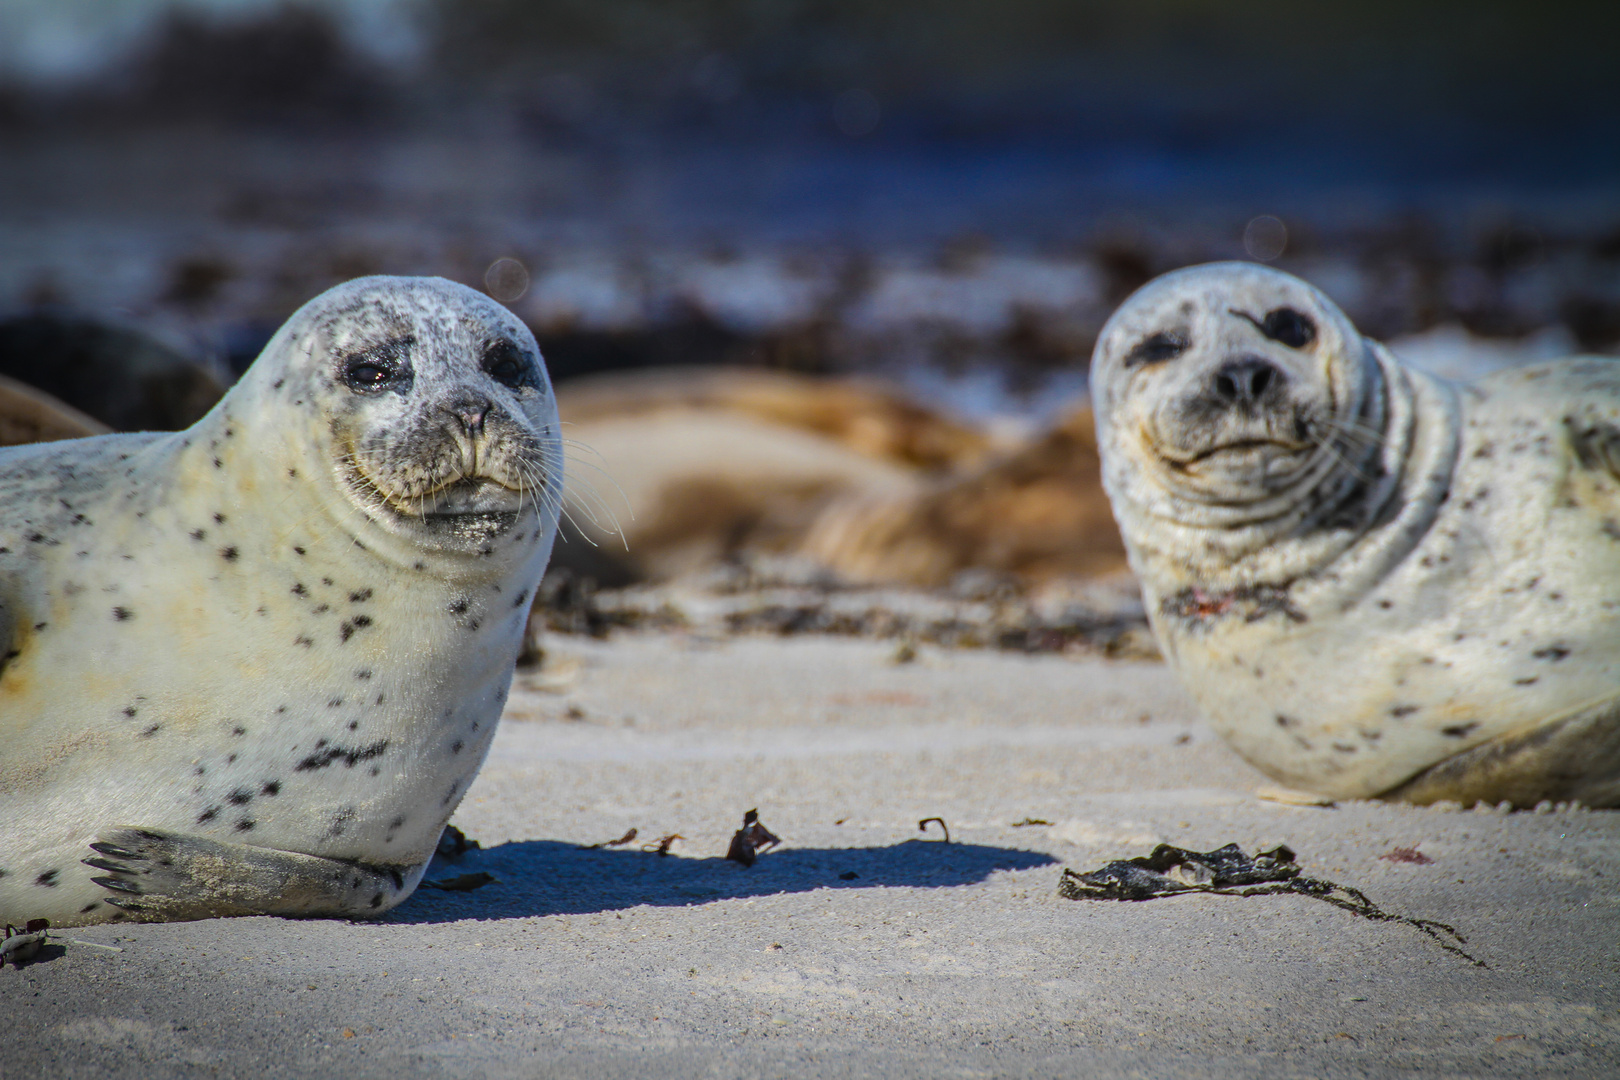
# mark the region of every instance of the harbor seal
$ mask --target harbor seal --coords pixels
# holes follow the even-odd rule
[[[60,926],[121,919],[153,921],[247,914],[376,916],[412,893],[446,823],[480,767],[504,703],[529,606],[553,544],[563,462],[554,399],[534,339],[518,320],[482,295],[443,279],[370,277],[339,286],[308,303],[281,328],[239,384],[187,431],[115,435],[0,450],[0,923],[43,917]]]
[[[1381,797],[1419,802],[1580,800],[1595,806],[1620,805],[1620,365],[1589,356],[1503,372],[1471,385],[1452,384],[1403,367],[1387,349],[1363,336],[1321,292],[1288,274],[1249,264],[1216,264],[1177,271],[1146,284],[1109,319],[1091,366],[1104,480],[1161,648],[1214,727],[1245,759],[1283,783],[1338,798]]]

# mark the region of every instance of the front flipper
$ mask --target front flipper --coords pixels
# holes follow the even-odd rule
[[[92,879],[107,891],[106,902],[130,913],[136,920],[154,922],[251,915],[310,916],[365,918],[380,915],[410,896],[426,865],[389,867],[369,865],[144,828],[122,827],[102,832],[90,846],[96,854],[82,862],[107,874]]]

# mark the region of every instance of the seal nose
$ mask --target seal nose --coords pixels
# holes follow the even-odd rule
[[[460,420],[466,432],[470,435],[476,435],[482,432],[486,416],[492,407],[492,402],[484,398],[467,397],[459,399],[446,406],[445,410]]]
[[[1211,386],[1216,397],[1230,404],[1254,404],[1269,390],[1282,384],[1283,378],[1282,372],[1269,362],[1255,357],[1246,357],[1223,364],[1213,375]]]

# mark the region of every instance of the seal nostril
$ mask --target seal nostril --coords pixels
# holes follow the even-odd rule
[[[460,420],[467,432],[476,434],[481,428],[493,404],[487,400],[461,400],[447,406],[445,410]]]
[[[1254,357],[1227,362],[1213,374],[1211,385],[1216,396],[1229,403],[1252,403],[1257,401],[1272,387],[1280,383],[1280,373],[1268,362]]]

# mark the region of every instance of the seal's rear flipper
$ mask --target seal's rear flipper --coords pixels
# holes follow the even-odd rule
[[[426,865],[391,867],[366,865],[152,829],[121,827],[100,833],[84,863],[107,873],[92,880],[108,891],[107,901],[141,921],[169,921],[247,915],[374,917],[399,904],[413,892]]]
[[[1620,700],[1609,700],[1529,730],[1498,737],[1439,762],[1379,798],[1425,804],[1448,800],[1464,804],[1507,802],[1521,810],[1541,803],[1578,800],[1591,808],[1620,807]]]

